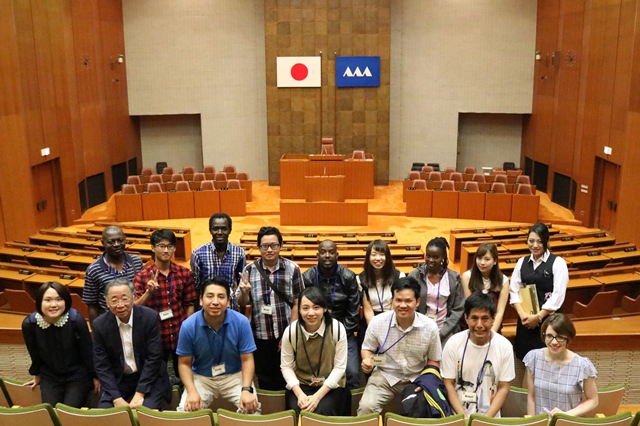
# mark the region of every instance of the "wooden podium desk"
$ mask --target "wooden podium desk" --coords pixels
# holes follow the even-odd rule
[[[320,201],[345,202],[345,180],[344,176],[304,176],[304,183],[305,201],[310,202]]]
[[[302,226],[364,226],[368,225],[368,204],[366,201],[336,202],[317,202],[309,203],[302,201],[286,200],[282,200],[280,204],[280,221],[281,225]]]
[[[281,199],[305,199],[305,193],[304,186],[300,184],[306,176],[344,176],[345,199],[372,199],[374,192],[374,159],[357,160],[345,159],[345,155],[317,155],[295,154],[284,154],[280,161],[280,193]]]

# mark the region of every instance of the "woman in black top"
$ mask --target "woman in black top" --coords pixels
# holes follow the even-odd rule
[[[40,384],[43,402],[54,406],[59,402],[76,407],[81,407],[86,404],[88,393],[93,389],[98,392],[100,386],[93,369],[93,350],[91,337],[85,319],[76,310],[71,308],[71,296],[66,287],[57,282],[46,282],[38,290],[36,296],[36,311],[24,319],[22,326],[23,336],[32,361],[29,373],[35,377],[24,385],[34,388]]]
[[[549,249],[549,231],[546,225],[537,222],[530,228],[527,239],[527,243],[531,254],[519,259],[511,276],[510,293],[510,302],[518,314],[518,319],[514,347],[516,357],[522,360],[531,349],[545,348],[545,343],[541,338],[540,326],[546,317],[556,312],[561,312],[569,279],[567,264],[564,259],[551,253]],[[527,311],[521,302],[520,291],[524,286],[529,284],[535,285],[538,304],[533,311]]]

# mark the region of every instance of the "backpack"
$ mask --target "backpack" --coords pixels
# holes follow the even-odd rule
[[[439,368],[434,366],[428,366],[423,370],[418,378],[404,388],[402,394],[401,411],[401,415],[414,418],[443,418],[454,414],[448,400],[447,392],[441,377]],[[416,387],[422,387],[422,392],[415,392]]]

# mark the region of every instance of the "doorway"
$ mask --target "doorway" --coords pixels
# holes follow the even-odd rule
[[[32,167],[32,176],[34,187],[34,200],[37,213],[36,218],[37,224],[40,229],[54,228],[60,225],[62,216],[61,208],[62,204],[61,191],[61,177],[59,163],[59,159],[55,159]]]
[[[594,210],[593,221],[593,226],[610,232],[615,235],[617,220],[617,209],[620,173],[620,166],[604,159],[597,157],[594,172],[594,189],[593,206]]]

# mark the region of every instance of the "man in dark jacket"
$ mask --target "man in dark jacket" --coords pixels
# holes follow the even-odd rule
[[[307,270],[303,275],[305,287],[317,286],[322,292],[332,317],[342,323],[346,327],[348,344],[348,356],[346,372],[347,388],[354,389],[360,387],[359,378],[359,370],[360,360],[357,339],[354,334],[357,330],[359,322],[360,296],[355,274],[347,268],[338,265],[338,252],[335,243],[330,240],[325,240],[319,244],[317,253],[318,265]]]
[[[99,408],[127,405],[133,408],[143,405],[153,409],[161,409],[163,400],[168,402],[171,396],[171,389],[166,364],[163,360],[163,350],[160,334],[160,319],[158,313],[149,308],[134,304],[134,295],[133,284],[125,278],[117,278],[105,286],[105,296],[109,311],[98,317],[93,323],[94,345],[94,363],[96,374],[101,384],[101,393]]]

